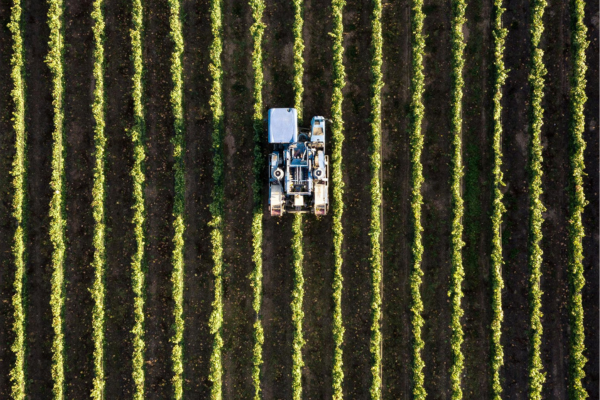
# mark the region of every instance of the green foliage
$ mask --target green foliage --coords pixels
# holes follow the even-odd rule
[[[302,242],[303,238],[302,225],[302,214],[295,214],[292,229],[293,233],[292,244],[293,270],[293,286],[291,307],[292,311],[293,337],[292,348],[293,346],[292,365],[292,395],[294,400],[301,400],[302,396],[302,368],[304,364],[302,356],[302,348],[305,343],[302,330],[304,314],[302,309],[304,296],[304,280],[302,267],[303,257],[303,247]]]
[[[95,83],[94,90],[94,99],[92,105],[92,112],[95,124],[94,129],[95,156],[94,175],[92,194],[93,199],[92,210],[94,221],[93,243],[94,251],[92,265],[94,276],[91,292],[94,303],[92,313],[92,334],[94,346],[93,358],[94,368],[94,376],[91,397],[96,400],[104,399],[105,377],[104,368],[105,312],[104,308],[105,290],[105,273],[106,261],[105,238],[105,159],[106,143],[105,128],[104,59],[104,33],[105,25],[103,12],[104,0],[95,0],[93,4],[92,18],[94,22],[93,30],[94,42],[94,58],[93,75]]]
[[[174,165],[174,182],[173,226],[174,230],[172,262],[173,266],[172,277],[172,294],[174,302],[174,331],[171,340],[173,345],[171,358],[173,375],[172,379],[174,398],[180,400],[183,396],[183,339],[184,329],[183,306],[184,278],[184,242],[185,220],[185,168],[184,161],[185,147],[183,105],[183,67],[182,63],[184,47],[180,14],[180,0],[169,0],[170,14],[170,34],[174,47],[171,59],[171,70],[173,85],[171,93],[171,103],[174,120],[174,136],[172,140]]]
[[[210,363],[209,379],[212,383],[211,392],[211,400],[222,400],[222,376],[223,372],[222,359],[223,340],[222,336],[223,322],[223,207],[224,198],[223,177],[224,172],[223,137],[222,81],[223,75],[221,57],[223,48],[222,39],[222,17],[221,0],[210,0],[210,13],[211,29],[213,36],[213,41],[210,48],[210,64],[209,69],[212,80],[212,87],[209,103],[211,108],[213,128],[212,136],[213,170],[213,178],[214,184],[212,192],[212,200],[210,207],[212,218],[209,224],[211,228],[211,239],[213,264],[214,288],[214,299],[209,324],[210,331],[213,336],[213,346]]]
[[[302,81],[303,79],[304,69],[303,65],[304,61],[303,57],[304,45],[302,36],[303,24],[303,0],[293,0],[294,10],[294,17],[293,32],[294,36],[293,55],[293,63],[294,69],[293,84],[295,99],[294,103],[299,117],[299,121],[302,122],[303,110],[302,99],[304,90]]]
[[[569,397],[573,399],[582,400],[589,396],[581,381],[585,376],[584,368],[587,359],[583,354],[585,350],[585,340],[583,317],[582,291],[585,284],[583,261],[583,246],[582,241],[585,234],[581,216],[585,207],[588,203],[585,198],[583,184],[583,179],[585,166],[584,153],[586,146],[583,136],[585,126],[584,109],[587,98],[585,93],[586,85],[586,50],[589,44],[586,38],[587,28],[584,22],[585,10],[585,0],[571,0],[571,19],[572,31],[571,35],[572,57],[571,87],[570,96],[570,138],[571,142],[570,165],[571,169],[569,191],[570,196],[569,235],[568,247],[569,261],[569,296],[570,334],[569,369]]]
[[[531,91],[531,111],[529,157],[528,161],[529,175],[529,222],[528,263],[530,272],[529,283],[530,329],[529,382],[529,399],[534,400],[542,400],[542,390],[545,379],[541,357],[541,346],[543,330],[541,320],[542,316],[541,303],[542,292],[540,286],[542,255],[540,244],[543,236],[542,231],[543,218],[542,213],[546,210],[540,199],[542,192],[542,157],[541,130],[543,122],[543,111],[542,104],[544,84],[544,77],[546,71],[543,61],[543,52],[539,47],[543,30],[543,13],[547,4],[546,0],[534,0],[531,5],[531,24],[530,28],[532,57],[529,79]]]
[[[464,335],[460,320],[464,313],[461,306],[461,300],[463,296],[462,287],[464,276],[464,271],[462,259],[462,250],[464,243],[462,238],[463,230],[462,220],[464,211],[461,189],[461,182],[463,174],[461,133],[462,129],[462,103],[464,80],[462,75],[464,64],[464,52],[465,44],[463,32],[463,25],[466,21],[465,15],[466,3],[462,0],[453,0],[452,5],[451,39],[452,43],[452,61],[451,122],[452,149],[451,168],[451,201],[453,218],[451,232],[451,278],[449,294],[451,306],[451,326],[452,334],[451,341],[452,363],[450,370],[451,387],[453,400],[462,399],[461,377],[464,366],[464,356],[461,349]]]
[[[26,157],[25,104],[24,57],[22,23],[22,15],[21,0],[15,0],[11,9],[10,22],[8,26],[12,36],[13,43],[12,48],[13,52],[11,60],[11,77],[13,84],[11,95],[13,104],[12,119],[15,136],[15,153],[11,174],[13,178],[12,184],[14,191],[12,202],[13,216],[16,223],[16,227],[13,239],[12,253],[14,258],[14,293],[12,298],[13,314],[14,319],[12,329],[15,336],[11,349],[15,357],[15,361],[10,373],[10,378],[12,383],[11,398],[19,400],[25,399],[26,394],[25,347],[25,314],[24,291],[26,260],[26,197],[27,168]]]
[[[334,305],[332,327],[334,343],[333,368],[333,392],[332,396],[334,400],[343,400],[343,349],[344,329],[342,315],[342,300],[343,278],[342,272],[343,258],[342,253],[343,237],[343,229],[342,220],[344,205],[343,200],[344,186],[342,170],[342,151],[344,136],[343,116],[342,112],[343,92],[346,76],[343,61],[343,11],[345,4],[345,0],[332,0],[333,70],[333,88],[331,114],[332,122],[331,126],[332,144],[331,157],[332,211],[334,259],[333,294]]]
[[[252,238],[253,252],[252,258],[254,265],[254,269],[250,276],[251,284],[253,291],[253,309],[256,315],[253,333],[254,344],[253,351],[253,365],[252,376],[254,387],[254,400],[260,400],[261,396],[260,379],[261,366],[263,362],[262,351],[264,340],[264,333],[260,314],[262,298],[262,250],[263,230],[262,221],[263,216],[262,205],[262,182],[261,177],[264,171],[262,152],[262,145],[264,133],[262,120],[263,110],[262,90],[263,86],[263,65],[262,44],[265,25],[262,21],[265,5],[264,0],[250,0],[254,22],[250,29],[253,40],[252,62],[254,75],[253,99],[254,103],[253,123],[254,137],[254,152],[253,172],[254,178],[253,187],[253,204]]]
[[[494,0],[493,16],[494,62],[493,129],[493,198],[491,219],[492,223],[492,247],[490,268],[492,291],[491,354],[490,354],[492,373],[492,395],[494,400],[500,400],[502,391],[500,376],[500,369],[504,363],[504,355],[501,340],[501,330],[504,317],[502,307],[502,290],[504,286],[502,275],[503,256],[502,251],[502,218],[505,208],[503,201],[502,187],[504,186],[502,168],[502,124],[501,120],[502,106],[502,90],[507,74],[503,60],[507,30],[502,25],[502,15],[505,10],[502,6],[502,0]]]
[[[64,278],[64,267],[66,247],[65,231],[66,227],[65,202],[65,171],[64,120],[64,69],[63,65],[64,43],[62,19],[63,19],[63,0],[48,0],[48,25],[50,29],[49,52],[46,58],[52,77],[53,130],[51,181],[50,185],[53,193],[51,201],[49,214],[50,218],[50,240],[53,246],[52,259],[51,294],[50,304],[52,312],[52,324],[54,332],[52,344],[52,366],[53,394],[55,399],[62,399],[64,395],[64,325],[63,316],[65,299]]]
[[[425,344],[422,338],[422,329],[424,325],[424,320],[422,316],[423,306],[420,290],[423,274],[421,267],[423,251],[422,238],[421,212],[423,201],[421,188],[424,181],[421,157],[424,141],[422,129],[422,123],[424,115],[424,106],[422,100],[425,87],[425,81],[423,61],[425,50],[425,37],[422,32],[425,15],[423,11],[423,0],[413,0],[411,17],[412,21],[412,64],[410,120],[411,194],[411,215],[413,235],[411,249],[413,263],[410,278],[411,302],[411,319],[413,342],[412,367],[412,394],[415,399],[422,400],[426,398],[426,393],[424,385],[424,375],[423,371],[425,364],[421,356]]]
[[[370,225],[369,231],[371,252],[370,257],[372,286],[371,309],[371,336],[370,345],[372,377],[370,391],[371,399],[381,399],[381,356],[382,340],[380,326],[382,310],[381,288],[382,282],[382,267],[380,238],[381,232],[381,184],[380,180],[381,168],[381,90],[383,86],[382,63],[382,26],[381,22],[382,8],[381,0],[373,0],[373,9],[371,19],[372,31],[371,58],[371,69],[372,77],[370,106],[371,104],[370,129],[372,142],[370,160],[371,174],[370,192],[371,196]]]
[[[133,396],[134,400],[142,400],[145,395],[144,390],[145,376],[144,363],[145,341],[144,333],[145,281],[145,272],[144,268],[145,256],[145,220],[146,216],[144,192],[145,182],[145,160],[146,156],[145,143],[145,122],[143,102],[143,67],[142,46],[143,24],[143,11],[142,0],[134,0],[132,7],[132,23],[133,27],[130,32],[131,37],[133,65],[134,69],[132,94],[134,110],[134,123],[130,132],[133,145],[133,165],[131,173],[133,180],[133,197],[134,203],[133,207],[134,213],[132,221],[134,228],[136,247],[131,263],[132,283],[132,288],[134,296],[134,326],[132,330],[133,336],[133,369],[132,376],[134,383],[134,391]]]

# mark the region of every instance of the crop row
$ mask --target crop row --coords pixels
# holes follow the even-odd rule
[[[424,325],[424,320],[422,316],[423,304],[420,291],[423,275],[421,267],[423,251],[422,238],[423,227],[421,223],[421,212],[423,201],[421,190],[424,179],[421,158],[424,142],[422,130],[422,123],[424,115],[423,95],[425,87],[424,67],[423,63],[425,48],[425,37],[422,32],[425,16],[423,12],[423,0],[413,0],[411,17],[412,29],[412,58],[410,136],[411,190],[411,218],[413,234],[411,249],[413,263],[410,276],[411,304],[411,320],[413,341],[412,368],[412,391],[414,399],[421,400],[426,398],[423,369],[425,365],[421,355],[425,343],[422,338],[422,329]]]
[[[134,384],[134,391],[133,396],[134,400],[140,400],[144,398],[145,371],[144,366],[145,339],[144,335],[145,281],[144,263],[145,259],[145,199],[144,195],[145,179],[145,161],[146,157],[145,140],[145,119],[143,103],[143,66],[142,47],[143,25],[143,11],[142,0],[134,0],[132,7],[132,26],[131,33],[132,55],[134,71],[132,92],[134,117],[133,125],[130,132],[133,146],[133,164],[131,173],[133,182],[133,206],[134,214],[132,220],[135,236],[135,252],[132,257],[131,265],[132,281],[132,289],[134,296],[134,325],[132,331],[133,335],[132,376]]]
[[[209,324],[210,331],[213,336],[213,346],[210,361],[209,379],[212,383],[211,392],[211,400],[218,400],[222,399],[222,376],[223,372],[222,359],[223,340],[222,336],[223,322],[223,222],[224,184],[223,179],[224,171],[223,136],[222,80],[223,76],[221,57],[223,48],[222,39],[222,12],[220,0],[210,0],[210,19],[213,38],[210,48],[210,64],[209,69],[212,80],[211,96],[209,102],[212,114],[212,132],[213,178],[212,201],[210,205],[211,219],[210,223],[214,282],[214,297]]]
[[[264,136],[263,121],[263,102],[262,98],[263,80],[263,64],[262,45],[265,25],[262,21],[265,5],[264,0],[251,0],[250,5],[252,9],[253,23],[251,30],[253,41],[252,61],[254,76],[253,99],[254,103],[253,108],[254,154],[253,169],[254,181],[252,186],[253,192],[253,206],[252,237],[253,253],[252,257],[254,268],[250,277],[253,290],[253,307],[256,317],[253,328],[253,338],[254,342],[253,353],[253,365],[252,376],[254,388],[254,400],[260,400],[261,396],[260,377],[261,366],[263,362],[262,353],[264,338],[264,332],[260,313],[262,301],[262,252],[263,230],[262,220],[263,216],[262,205],[262,177],[264,170],[262,151],[262,145]]]
[[[50,204],[50,228],[49,233],[51,242],[53,246],[52,259],[51,296],[50,303],[52,314],[52,324],[54,332],[52,343],[52,366],[53,394],[55,399],[62,399],[64,395],[64,325],[63,316],[65,300],[64,281],[64,268],[66,245],[65,232],[66,228],[65,207],[65,171],[64,120],[64,71],[63,64],[64,44],[62,20],[63,16],[63,0],[49,0],[48,25],[50,29],[49,52],[46,58],[52,77],[52,83],[53,117],[51,179],[52,198]]]
[[[452,5],[451,40],[452,44],[452,69],[451,76],[452,80],[451,99],[451,134],[452,144],[451,167],[451,196],[452,216],[451,239],[451,279],[449,293],[451,308],[451,348],[452,358],[450,372],[451,387],[453,400],[462,399],[461,376],[464,366],[464,356],[461,349],[464,335],[460,320],[464,313],[461,306],[461,301],[463,296],[462,285],[464,277],[464,270],[462,256],[462,249],[464,245],[462,236],[463,232],[462,218],[464,213],[461,189],[461,183],[463,174],[462,155],[462,102],[464,81],[463,76],[465,40],[464,42],[463,25],[466,20],[465,16],[466,4],[464,0],[453,0]]]
[[[333,390],[332,399],[339,400],[343,398],[343,347],[344,330],[342,314],[342,296],[343,282],[342,267],[343,263],[342,248],[344,238],[342,220],[344,206],[343,202],[344,186],[342,170],[342,151],[344,139],[344,132],[342,108],[343,98],[343,92],[346,76],[343,61],[343,11],[345,4],[345,0],[332,0],[333,67],[333,87],[331,113],[332,122],[331,127],[332,140],[331,163],[333,243],[334,260],[333,291],[333,299],[334,305],[332,326],[334,346],[332,380]]]
[[[12,67],[11,76],[13,83],[11,94],[13,105],[12,119],[15,136],[15,153],[12,170],[14,194],[12,204],[13,210],[12,214],[16,223],[12,249],[14,260],[14,293],[12,298],[13,314],[14,321],[12,329],[15,336],[11,348],[15,358],[14,364],[10,372],[10,376],[12,383],[11,395],[13,399],[20,400],[25,398],[26,393],[25,380],[25,314],[24,289],[26,253],[25,249],[26,237],[26,161],[25,101],[24,59],[23,36],[21,27],[22,21],[21,0],[15,0],[11,9],[11,18],[8,26],[11,32],[13,42],[11,63]]]
[[[104,31],[105,25],[103,12],[104,0],[95,0],[93,4],[92,18],[94,22],[93,30],[94,40],[94,56],[93,75],[95,84],[93,95],[92,112],[94,119],[94,133],[95,155],[94,176],[92,192],[92,212],[94,220],[93,243],[94,251],[92,263],[94,278],[90,292],[94,302],[92,312],[92,334],[94,346],[93,354],[94,372],[93,387],[91,393],[93,399],[100,400],[104,398],[105,376],[104,369],[105,309],[104,311],[106,254],[105,245],[105,156],[107,139],[105,133],[104,54]]]
[[[174,185],[173,222],[174,236],[173,241],[174,247],[172,257],[173,268],[172,273],[172,293],[174,304],[174,330],[171,342],[173,346],[171,359],[173,376],[172,381],[174,399],[181,399],[183,395],[183,339],[184,329],[183,306],[184,278],[184,266],[185,197],[185,168],[184,161],[185,147],[183,105],[183,68],[182,61],[184,48],[180,12],[180,0],[169,0],[170,14],[170,34],[174,46],[171,58],[171,70],[173,86],[171,93],[171,103],[174,120],[173,156],[174,164]]]
[[[492,289],[491,353],[490,355],[492,376],[492,395],[494,400],[500,400],[502,391],[500,376],[500,369],[504,362],[504,355],[501,340],[501,332],[503,319],[502,300],[502,291],[504,284],[502,273],[503,258],[502,251],[502,217],[505,210],[502,191],[503,184],[502,161],[502,124],[501,120],[502,106],[502,89],[507,76],[507,72],[504,65],[504,60],[505,39],[507,35],[507,29],[502,26],[502,17],[504,10],[501,0],[494,0],[493,19],[494,55],[494,65],[493,126],[493,193],[491,221],[492,225],[492,247],[490,268]]]
[[[533,400],[542,400],[542,389],[545,379],[541,357],[541,344],[543,330],[541,320],[542,316],[541,303],[542,292],[540,286],[542,255],[540,244],[543,236],[542,229],[544,207],[540,198],[542,191],[542,155],[541,132],[543,121],[543,111],[542,104],[544,85],[544,77],[546,71],[543,61],[543,50],[539,48],[542,34],[544,29],[542,20],[544,11],[547,4],[546,0],[533,0],[532,5],[530,30],[531,40],[531,68],[529,78],[531,93],[531,110],[529,156],[528,162],[529,176],[529,238],[528,245],[530,327],[529,384],[529,398]]]
[[[571,139],[570,170],[570,182],[569,191],[570,195],[569,236],[568,248],[569,260],[569,284],[570,336],[569,367],[569,397],[573,399],[582,400],[588,397],[588,393],[581,383],[585,375],[584,367],[587,360],[583,353],[585,349],[585,338],[583,320],[582,290],[585,284],[583,261],[583,246],[582,241],[585,234],[582,222],[582,214],[587,202],[585,198],[583,187],[585,141],[583,137],[585,126],[584,109],[587,98],[585,93],[586,83],[586,51],[588,44],[586,37],[587,29],[584,23],[585,8],[585,0],[572,0],[571,5],[571,16],[573,29],[571,33],[572,57],[571,89],[570,96],[570,133]]]
[[[292,396],[294,400],[300,400],[302,396],[302,368],[304,364],[302,354],[302,349],[305,343],[303,336],[303,323],[304,315],[303,310],[304,290],[303,263],[303,247],[302,214],[295,214],[292,229],[292,256],[293,278],[292,300],[291,305],[293,330],[292,357]],[[303,25],[303,0],[293,0],[294,14],[293,34],[294,38],[293,53],[293,61],[294,69],[293,74],[294,106],[297,111],[299,122],[303,121],[303,107],[302,98],[304,90],[303,86],[304,64],[303,56],[304,44],[302,35]]]
[[[372,36],[371,53],[372,51],[371,68],[372,79],[370,104],[371,108],[370,129],[372,138],[370,161],[371,174],[370,191],[371,198],[370,225],[369,231],[371,252],[370,259],[372,286],[371,309],[371,335],[370,344],[372,380],[370,389],[371,399],[381,399],[381,372],[382,362],[381,358],[382,340],[380,326],[382,311],[381,287],[382,283],[382,262],[380,238],[381,234],[381,184],[380,180],[381,166],[381,91],[383,84],[382,64],[383,60],[382,51],[382,26],[381,22],[382,8],[382,0],[374,0],[371,20]]]

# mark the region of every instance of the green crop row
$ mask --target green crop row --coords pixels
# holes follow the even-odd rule
[[[302,348],[305,343],[303,336],[303,321],[304,315],[303,310],[304,288],[303,265],[303,247],[302,242],[303,238],[302,225],[302,214],[295,214],[292,227],[293,235],[292,241],[293,273],[293,286],[291,307],[292,313],[293,334],[292,377],[292,395],[294,400],[301,400],[302,396],[302,368],[304,365],[302,354]]]
[[[254,345],[253,350],[253,365],[252,376],[254,387],[254,400],[261,400],[260,376],[261,366],[263,362],[262,351],[264,340],[264,333],[260,314],[262,299],[262,252],[263,230],[262,220],[263,216],[262,205],[262,175],[264,171],[262,152],[262,145],[264,136],[263,121],[263,101],[262,97],[263,81],[263,62],[262,45],[265,25],[262,21],[265,5],[264,0],[250,0],[254,22],[250,29],[253,39],[253,46],[252,61],[254,76],[253,98],[254,104],[253,120],[254,142],[254,151],[253,172],[254,178],[253,187],[253,210],[252,233],[253,254],[252,258],[254,265],[254,269],[250,275],[251,285],[253,289],[253,307],[256,317],[253,328]]]
[[[381,399],[381,363],[382,339],[380,327],[382,310],[381,286],[382,282],[382,266],[380,236],[381,232],[381,201],[382,201],[380,176],[381,170],[381,90],[383,86],[382,61],[382,47],[383,43],[381,18],[382,12],[382,0],[373,0],[373,7],[371,19],[372,34],[371,55],[371,70],[372,78],[370,103],[371,107],[370,123],[371,141],[371,154],[370,158],[371,178],[370,189],[371,199],[370,226],[369,230],[371,254],[370,259],[372,286],[371,309],[371,334],[370,345],[372,377],[370,391],[371,399]]]
[[[209,69],[212,80],[211,96],[209,102],[212,114],[212,128],[213,178],[214,183],[210,208],[212,218],[209,224],[211,228],[211,237],[214,283],[214,299],[209,324],[210,331],[213,336],[213,347],[210,359],[209,379],[212,383],[211,400],[222,400],[222,376],[223,372],[222,359],[223,337],[222,339],[223,319],[223,210],[224,196],[223,179],[224,171],[223,136],[222,83],[223,74],[221,56],[223,48],[222,37],[222,17],[221,0],[210,0],[210,13],[211,29],[213,36],[213,41],[210,48],[210,64]]]
[[[22,400],[26,397],[25,356],[25,314],[24,291],[26,260],[26,187],[27,173],[26,150],[25,109],[24,51],[23,47],[22,16],[21,0],[14,0],[11,12],[9,27],[13,39],[11,65],[12,65],[11,76],[13,83],[11,94],[13,105],[12,119],[15,136],[15,154],[11,174],[13,178],[14,197],[12,201],[13,215],[16,225],[13,241],[12,251],[14,259],[14,270],[15,276],[13,285],[14,291],[12,299],[14,321],[12,329],[15,336],[11,349],[15,357],[14,364],[10,372],[12,387],[11,395],[13,399]]]
[[[303,111],[303,104],[302,99],[304,90],[303,87],[304,64],[303,52],[305,48],[302,35],[303,27],[303,0],[293,0],[294,10],[294,16],[293,33],[294,37],[293,52],[293,65],[294,69],[293,84],[294,94],[295,98],[294,102],[296,110],[297,110],[300,122],[302,121]]]
[[[174,398],[180,400],[183,396],[183,339],[184,329],[183,306],[184,280],[184,242],[185,220],[185,166],[184,162],[185,146],[185,137],[183,107],[183,65],[182,65],[184,46],[182,31],[179,0],[169,0],[170,14],[170,33],[174,48],[171,58],[171,70],[173,86],[171,93],[171,103],[174,120],[174,136],[172,140],[174,165],[174,187],[173,222],[174,236],[173,241],[174,247],[172,257],[173,270],[172,275],[172,293],[174,304],[174,331],[171,340],[173,345],[171,358],[173,375],[172,379]]]
[[[134,325],[132,330],[133,336],[133,365],[132,378],[134,382],[134,388],[133,399],[142,400],[145,395],[144,391],[145,379],[144,361],[145,345],[144,325],[145,319],[144,313],[145,303],[145,272],[144,268],[145,256],[145,221],[146,217],[144,192],[145,182],[145,161],[146,157],[145,140],[145,121],[143,101],[143,67],[142,46],[143,24],[143,9],[142,0],[134,0],[132,7],[132,22],[131,37],[133,65],[134,69],[132,94],[134,110],[134,122],[130,133],[133,146],[133,165],[131,173],[133,180],[133,197],[134,203],[133,207],[134,213],[132,221],[134,227],[136,247],[131,263],[132,283],[132,288],[134,296]]]
[[[343,282],[342,267],[343,263],[342,248],[344,238],[342,220],[344,205],[343,201],[344,187],[342,168],[342,151],[344,139],[344,131],[342,107],[343,99],[343,92],[346,76],[343,61],[343,10],[346,3],[345,0],[332,0],[333,70],[333,87],[331,113],[332,124],[331,125],[332,143],[331,160],[332,204],[333,242],[334,256],[333,299],[334,305],[332,327],[334,343],[333,368],[332,378],[333,382],[333,392],[332,396],[334,400],[341,400],[343,396],[343,349],[344,329],[342,315],[342,296]]]
[[[583,354],[585,350],[585,337],[583,320],[584,316],[582,300],[582,290],[585,284],[583,261],[583,246],[582,241],[585,234],[582,219],[582,214],[587,203],[584,193],[583,180],[585,166],[584,153],[586,146],[583,136],[585,128],[584,108],[587,98],[585,93],[586,85],[586,50],[589,44],[586,38],[587,28],[584,22],[585,10],[585,0],[572,0],[571,7],[572,33],[571,32],[572,62],[570,101],[570,133],[571,139],[570,170],[570,184],[569,188],[570,198],[569,235],[568,249],[569,259],[569,286],[570,334],[569,369],[569,397],[573,399],[582,400],[589,396],[581,381],[585,376],[584,367],[587,360]]]
[[[504,363],[504,355],[501,340],[501,330],[504,317],[502,307],[502,291],[504,284],[502,273],[503,258],[502,251],[502,218],[505,208],[503,201],[502,187],[504,186],[502,168],[502,124],[501,120],[502,106],[502,89],[507,76],[507,71],[504,65],[504,60],[505,39],[507,35],[507,29],[503,28],[502,17],[504,10],[501,0],[494,0],[493,13],[494,65],[493,128],[493,151],[494,157],[493,172],[493,197],[491,221],[492,225],[492,247],[490,269],[491,267],[492,292],[491,351],[490,355],[492,374],[492,395],[494,400],[500,400],[502,391],[500,376],[500,369]]]
[[[105,133],[104,64],[104,32],[105,26],[103,10],[104,0],[95,0],[93,4],[92,18],[94,22],[93,30],[94,40],[94,58],[93,75],[95,83],[94,90],[94,99],[92,105],[92,113],[95,121],[94,132],[95,154],[94,176],[92,194],[93,200],[92,205],[94,222],[93,243],[94,251],[92,265],[94,276],[94,280],[90,291],[94,302],[92,313],[92,334],[94,346],[93,356],[94,372],[93,387],[91,393],[93,399],[100,400],[104,398],[105,378],[104,368],[105,312],[104,308],[105,288],[104,284],[105,280],[106,255],[105,244],[105,149],[107,139]]]
[[[49,52],[46,59],[52,78],[53,117],[51,179],[52,198],[50,204],[50,228],[49,232],[50,240],[53,246],[52,259],[51,294],[50,304],[52,312],[52,324],[54,332],[52,344],[52,367],[51,372],[53,383],[53,394],[55,399],[62,399],[64,395],[64,325],[63,316],[65,300],[64,267],[66,247],[65,186],[64,106],[64,69],[63,65],[64,43],[62,18],[63,20],[63,0],[49,0],[48,25],[50,29]]]
[[[541,320],[542,316],[541,303],[542,292],[540,287],[542,256],[540,245],[543,236],[542,232],[543,214],[545,208],[541,201],[542,189],[542,155],[541,132],[543,121],[543,111],[542,104],[544,85],[544,77],[546,71],[543,61],[543,50],[539,48],[543,29],[543,18],[544,10],[547,4],[546,0],[533,0],[531,6],[531,23],[530,27],[531,41],[531,68],[529,78],[531,93],[531,111],[529,155],[528,165],[529,173],[529,240],[528,244],[529,286],[530,327],[529,386],[529,399],[534,400],[542,400],[542,389],[545,379],[541,357],[541,346],[543,330]]]
[[[425,87],[424,67],[423,63],[425,48],[425,37],[423,33],[423,27],[425,16],[423,12],[423,0],[413,0],[411,17],[412,29],[412,58],[410,140],[411,174],[411,213],[413,236],[411,248],[413,263],[410,278],[411,302],[411,320],[413,341],[412,368],[412,391],[414,399],[421,400],[426,398],[423,369],[425,365],[421,355],[425,344],[422,338],[422,329],[424,325],[424,320],[422,316],[423,306],[420,290],[423,274],[421,267],[423,251],[422,238],[423,228],[421,222],[421,212],[423,200],[421,189],[424,179],[421,158],[424,142],[424,138],[422,130],[422,123],[424,116],[424,106],[422,101]]]
[[[452,44],[452,61],[451,122],[452,149],[451,168],[451,200],[453,217],[451,232],[451,278],[449,294],[451,306],[451,328],[452,332],[451,341],[452,364],[450,368],[450,375],[452,395],[453,400],[462,399],[461,377],[464,366],[464,356],[461,349],[464,335],[461,323],[461,318],[464,313],[462,309],[461,302],[463,296],[462,285],[464,277],[464,271],[462,259],[462,249],[464,245],[462,236],[463,232],[462,218],[464,213],[461,189],[461,183],[463,174],[462,155],[462,102],[464,81],[463,76],[465,42],[463,32],[463,25],[466,21],[465,15],[466,5],[465,0],[453,0],[452,5],[451,40]]]

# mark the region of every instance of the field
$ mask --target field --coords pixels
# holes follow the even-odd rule
[[[0,0],[0,398],[143,399],[303,399],[598,399],[599,369],[599,71],[598,2],[542,0],[329,0]],[[277,107],[296,107],[306,127],[315,114],[331,119],[327,126],[331,205],[328,216],[299,215],[269,216],[266,185],[267,109]]]

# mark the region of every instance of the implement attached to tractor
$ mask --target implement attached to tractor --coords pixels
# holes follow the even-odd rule
[[[329,207],[328,194],[329,160],[325,153],[325,119],[320,116],[312,117],[310,129],[298,129],[297,112],[295,108],[277,108],[268,110],[268,132],[269,144],[273,145],[273,151],[268,157],[269,187],[269,209],[272,216],[280,216],[286,213],[313,213],[317,215],[326,215]]]

